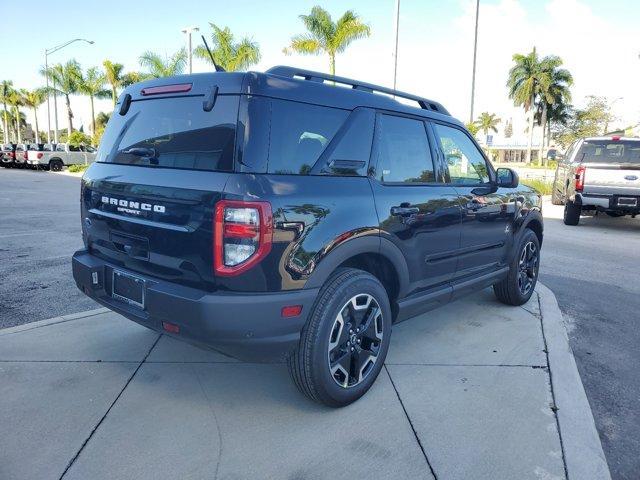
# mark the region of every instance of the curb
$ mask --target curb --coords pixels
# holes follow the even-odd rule
[[[568,478],[570,480],[594,479],[611,480],[610,473],[595,424],[592,413],[577,367],[574,356],[570,347],[564,321],[555,296],[549,288],[538,282],[537,290],[539,297],[542,322],[547,346],[550,375],[561,439],[563,447]]]
[[[109,312],[109,309],[102,307],[101,308],[60,316],[21,325],[0,330],[0,336],[26,331],[46,326],[65,322],[87,317],[89,317]]]

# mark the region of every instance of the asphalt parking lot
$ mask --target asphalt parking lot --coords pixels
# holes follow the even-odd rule
[[[640,287],[637,270],[640,258],[640,219],[584,218],[578,227],[565,227],[561,220],[562,209],[548,204],[545,208],[545,243],[542,256],[541,279],[556,295],[562,311],[569,323],[570,341],[595,419],[612,475],[616,479],[637,479],[640,468],[640,414],[637,405],[640,394],[640,378],[637,374],[640,357],[637,346],[640,342],[640,330],[636,326],[640,304]],[[80,179],[51,173],[0,169],[0,328],[96,308],[96,304],[77,291],[70,272],[70,257],[74,250],[81,247],[78,199]]]

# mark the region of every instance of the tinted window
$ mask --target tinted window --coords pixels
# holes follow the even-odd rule
[[[63,144],[58,144],[56,147],[56,151],[60,152],[64,152],[65,150],[65,145]]]
[[[599,141],[584,141],[578,152],[575,161],[579,162],[594,163],[600,162],[605,163],[640,163],[640,141],[618,140],[620,141],[606,140]]]
[[[438,124],[433,124],[437,136],[450,174],[451,182],[461,184],[470,184],[485,183],[489,182],[488,168],[484,158],[479,150],[465,133],[458,129]]]
[[[69,151],[72,152],[79,152],[81,150],[79,146],[69,145]]]
[[[377,165],[377,177],[384,182],[406,182],[413,183],[435,182],[434,166],[429,146],[424,122],[407,118],[379,114],[376,126],[376,136],[374,157]]]
[[[358,109],[352,113],[338,136],[334,141],[335,147],[332,151],[327,151],[325,162],[320,172],[335,175],[366,175],[366,169],[371,153],[375,114],[372,110]]]
[[[315,163],[347,117],[349,112],[343,110],[280,100],[272,100],[270,137],[268,161],[268,172],[282,174],[308,174]]]
[[[155,166],[186,169],[231,171],[233,166],[233,152],[238,109],[238,96],[219,95],[213,108],[209,113],[203,110],[201,96],[195,97],[170,98],[136,101],[132,102],[128,112],[123,116],[116,114],[112,115],[109,121],[98,150],[96,161],[134,165]]]

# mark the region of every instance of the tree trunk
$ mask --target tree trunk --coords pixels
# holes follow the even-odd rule
[[[9,133],[8,128],[9,130],[8,118],[6,102],[3,102],[4,113],[3,117],[4,121],[4,143],[9,143]]]
[[[92,135],[95,135],[96,129],[95,117],[94,108],[94,98],[91,94],[90,98],[91,106],[91,110],[92,130]]]
[[[533,101],[529,111],[529,117],[528,121],[529,125],[528,140],[527,147],[526,164],[530,164],[532,160],[532,148],[533,130],[534,122],[533,105]]]
[[[33,109],[34,116],[35,122],[34,120],[35,126],[35,140],[36,144],[39,144],[40,142],[39,135],[39,131],[37,113],[37,107],[34,106]]]
[[[111,86],[112,92],[112,99],[114,108],[115,108],[117,100],[117,93],[115,85],[113,85]]]
[[[21,141],[20,120],[20,113],[17,107],[14,107],[15,121],[16,130],[17,142],[15,143],[22,143]]]
[[[545,147],[545,138],[547,119],[547,104],[543,100],[543,105],[541,127],[541,139],[539,149],[539,154],[538,163],[546,166],[546,159],[543,155]]]
[[[70,104],[70,99],[69,95],[65,94],[66,108],[67,106],[68,125],[67,140],[67,142],[69,137],[73,131],[73,115]]]
[[[335,75],[335,53],[329,53],[330,59],[330,73],[331,75]]]

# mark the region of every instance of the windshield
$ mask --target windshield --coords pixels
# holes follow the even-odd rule
[[[576,162],[593,163],[640,163],[640,141],[626,140],[593,140],[591,141],[584,141],[576,156]]]
[[[145,166],[199,170],[213,170],[231,171],[233,167],[233,158],[239,97],[219,95],[211,112],[203,111],[203,96],[156,99],[136,101],[132,102],[128,112],[123,117],[116,112],[111,116],[98,150],[96,161],[101,162]]]

